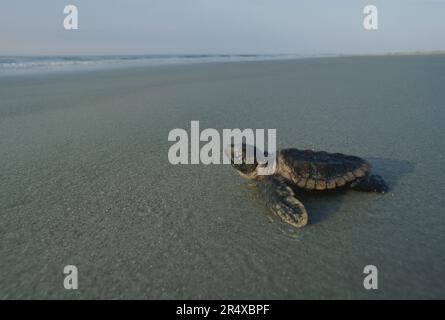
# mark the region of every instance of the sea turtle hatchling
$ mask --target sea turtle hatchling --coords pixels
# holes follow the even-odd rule
[[[235,146],[233,144],[225,149],[225,153],[231,160],[232,166],[244,177],[258,182],[258,186],[269,208],[283,221],[297,227],[304,227],[308,222],[308,216],[305,207],[296,197],[294,191],[300,190],[304,191],[325,192],[329,190],[341,188],[350,188],[355,190],[382,193],[386,192],[388,188],[383,179],[379,176],[371,173],[371,166],[367,161],[359,157],[337,153],[330,153],[323,151],[301,150],[293,148],[279,150],[274,157],[276,166],[273,175],[260,175],[258,171],[267,164],[257,160],[255,147],[244,144]],[[252,152],[247,152],[248,148],[252,148]]]

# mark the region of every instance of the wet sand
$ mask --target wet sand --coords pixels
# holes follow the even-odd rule
[[[445,89],[445,55],[430,56],[354,57],[207,64],[56,74],[1,77],[0,85],[0,298],[206,298],[211,299],[366,298],[445,298],[443,275],[445,271],[445,167]],[[277,147],[309,148],[359,155],[369,160],[390,185],[391,191],[384,195],[350,192],[324,196],[300,195],[309,212],[310,225],[298,230],[274,219],[251,184],[241,179],[228,165],[211,166],[195,165],[172,166],[168,161],[168,132],[174,128],[189,128],[191,120],[199,120],[202,128],[277,128]],[[76,265],[79,270],[79,289],[71,292],[63,288],[63,269],[64,265]],[[363,268],[371,263],[379,269],[379,290],[363,289]]]

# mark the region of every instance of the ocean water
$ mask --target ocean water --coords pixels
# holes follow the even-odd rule
[[[103,69],[133,67],[168,65],[198,63],[245,61],[254,61],[296,58],[298,55],[269,55],[247,54],[190,54],[188,55],[118,55],[84,56],[6,56],[0,57],[0,76],[5,75],[57,72],[79,71]]]
[[[80,73],[48,73],[0,78],[0,298],[100,298],[317,299],[376,299],[445,298],[445,196],[445,110],[445,55],[430,56],[352,57],[274,61],[193,64],[108,70]],[[298,194],[309,214],[309,223],[305,228],[297,229],[280,222],[270,213],[253,185],[239,176],[229,165],[170,165],[167,155],[169,148],[168,134],[174,127],[189,130],[190,120],[199,120],[202,128],[276,128],[278,148],[299,147],[358,155],[367,159],[390,186],[390,191],[383,195],[351,191],[325,195]],[[69,292],[62,287],[64,265],[76,265],[79,271],[79,290]],[[363,268],[372,264],[378,268],[378,290],[365,290]]]

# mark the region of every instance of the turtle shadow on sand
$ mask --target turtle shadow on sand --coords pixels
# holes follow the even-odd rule
[[[308,213],[309,219],[309,224],[312,225],[322,221],[338,211],[344,199],[343,199],[346,193],[353,193],[357,197],[364,197],[366,193],[352,190],[346,187],[347,188],[340,188],[328,191],[319,192],[315,191],[304,191],[293,188],[297,198],[303,203]],[[413,172],[415,168],[415,164],[405,160],[400,160],[381,158],[374,158],[365,158],[371,163],[374,172],[382,176],[389,188],[388,194],[392,192],[397,188],[398,181],[404,176]],[[375,194],[375,197],[380,197],[384,195]]]

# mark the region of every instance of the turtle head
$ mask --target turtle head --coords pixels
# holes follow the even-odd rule
[[[243,143],[239,145],[232,144],[225,148],[225,152],[226,156],[230,159],[232,166],[244,177],[248,179],[255,180],[259,179],[262,176],[258,176],[257,168],[261,165],[257,158],[257,147]]]

